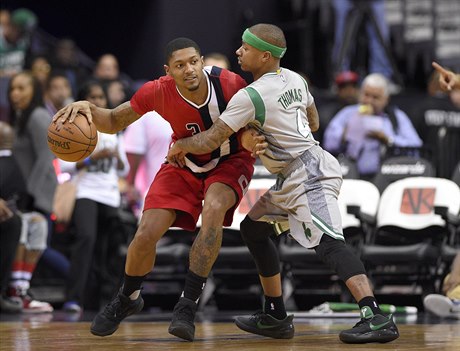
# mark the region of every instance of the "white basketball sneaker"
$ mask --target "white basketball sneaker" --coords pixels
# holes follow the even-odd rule
[[[451,318],[460,319],[460,300],[453,300],[444,295],[436,294],[428,294],[424,299],[424,304],[425,310],[429,311],[434,314],[440,317],[447,318]]]

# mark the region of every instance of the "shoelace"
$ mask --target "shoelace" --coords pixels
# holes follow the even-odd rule
[[[263,319],[263,318],[265,314],[262,310],[258,310],[260,311],[256,311],[251,317],[250,315],[250,319],[256,322]]]
[[[119,311],[121,306],[121,302],[118,296],[113,300],[113,301],[108,304],[104,310],[104,314],[107,318],[112,319],[117,318],[117,311]]]
[[[360,326],[370,321],[372,319],[370,318],[361,318],[361,320],[356,323],[353,328]]]
[[[187,305],[179,305],[176,311],[177,311],[177,316],[180,317],[185,317],[186,320],[191,320],[194,318],[192,309]],[[178,318],[182,320],[184,318]]]

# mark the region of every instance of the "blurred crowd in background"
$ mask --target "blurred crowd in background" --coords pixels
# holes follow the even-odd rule
[[[12,268],[1,272],[2,311],[50,312],[54,309],[51,303],[37,300],[30,296],[31,281],[38,266],[42,266],[42,277],[56,277],[65,281],[65,295],[62,308],[74,312],[83,308],[96,310],[109,300],[122,275],[123,253],[107,257],[107,246],[128,242],[131,233],[120,231],[120,226],[135,224],[142,208],[143,196],[166,154],[171,134],[170,126],[153,112],[141,119],[119,135],[99,137],[99,146],[93,154],[94,163],[83,174],[79,165],[57,161],[47,147],[45,135],[52,116],[70,102],[83,99],[102,107],[112,108],[128,100],[141,85],[152,77],[132,79],[120,65],[119,58],[109,50],[97,57],[92,57],[79,48],[84,45],[69,37],[58,38],[42,29],[40,16],[26,8],[0,10],[0,142],[1,178],[0,200],[19,217],[7,226],[1,218],[2,231],[17,231],[21,237],[20,246],[8,254],[14,256]],[[444,93],[439,90],[437,73],[431,70],[431,60],[436,59],[454,70],[460,70],[460,4],[448,1],[412,1],[371,1],[335,0],[331,1],[284,1],[282,5],[289,7],[290,19],[276,24],[284,26],[288,37],[288,58],[282,64],[303,74],[309,83],[320,115],[320,129],[314,136],[326,150],[355,164],[360,179],[373,180],[385,159],[396,154],[420,157],[431,163],[437,177],[456,179],[460,158],[460,91]],[[71,223],[57,223],[53,215],[53,196],[57,185],[78,174],[79,178],[74,212]],[[357,138],[360,126],[353,125],[356,115],[375,115],[376,132],[365,140]],[[238,71],[234,57],[225,52],[211,52],[204,52],[206,63]],[[404,36],[397,33],[403,13],[414,18],[413,26],[404,26]],[[442,23],[433,21],[428,29],[416,14],[435,14]],[[87,304],[84,293],[93,296],[98,293],[101,299]],[[111,239],[98,235],[101,230],[121,237]],[[315,20],[316,28],[308,24],[314,14],[322,15]],[[2,261],[9,249],[2,241]],[[377,116],[388,115],[390,123],[382,122]],[[324,56],[319,64],[315,50]],[[302,34],[317,30],[315,37]],[[299,20],[303,16],[307,18],[307,27]],[[87,282],[97,282],[98,286],[87,287]],[[99,274],[98,279],[87,279],[92,274]],[[458,14],[446,18],[445,11]],[[430,31],[438,36],[434,42]],[[65,240],[62,234],[72,232]]]

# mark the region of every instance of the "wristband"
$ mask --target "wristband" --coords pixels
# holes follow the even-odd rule
[[[83,165],[87,167],[91,165],[92,161],[91,161],[90,157],[88,157],[83,160]]]

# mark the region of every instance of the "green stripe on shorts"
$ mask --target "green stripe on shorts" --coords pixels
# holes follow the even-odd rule
[[[313,221],[314,224],[321,230],[325,233],[336,239],[344,240],[344,238],[343,234],[334,232],[334,231],[331,227],[315,214],[311,213]]]

